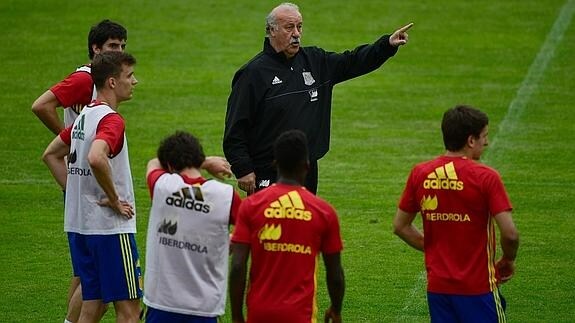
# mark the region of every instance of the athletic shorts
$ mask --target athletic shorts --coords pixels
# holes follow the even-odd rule
[[[133,234],[93,235],[86,235],[74,233],[68,234],[73,267],[81,280],[83,300],[96,300],[100,299],[105,303],[123,300],[137,299],[142,297],[141,282],[141,272],[137,248]]]
[[[72,242],[75,240],[78,233],[71,232],[67,232],[68,242],[69,247],[70,251],[70,255],[72,252],[71,250]],[[75,277],[79,277],[79,270],[76,264],[72,261],[70,262],[72,263],[73,275]]]
[[[454,295],[433,293],[429,292],[427,293],[430,315],[432,323],[440,322],[445,323],[455,322],[478,323],[488,323],[492,322],[497,323],[506,322],[505,312],[506,302],[498,290],[491,293],[470,296],[466,295]]]
[[[206,317],[176,313],[161,310],[150,307],[147,307],[146,314],[146,323],[162,323],[166,322],[175,323],[217,323],[217,317]]]

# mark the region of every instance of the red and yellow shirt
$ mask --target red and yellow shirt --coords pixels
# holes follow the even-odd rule
[[[329,254],[338,253],[343,249],[338,218],[333,207],[302,187],[282,184],[274,185],[251,196],[244,200],[240,207],[237,221],[232,238],[232,242],[250,244],[251,264],[247,297],[247,322],[288,322],[292,323],[311,322],[316,315],[317,309],[315,296],[317,287],[316,278],[320,253]]]
[[[428,282],[428,291],[438,293],[465,295],[476,295],[493,291],[496,285],[495,256],[496,237],[495,233],[494,216],[502,212],[511,210],[512,207],[499,174],[492,168],[466,158],[441,156],[433,160],[416,165],[412,170],[398,207],[405,212],[414,213],[420,212],[423,220],[425,260]]]

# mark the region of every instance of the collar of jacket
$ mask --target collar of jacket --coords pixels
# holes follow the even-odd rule
[[[264,37],[264,43],[263,52],[268,55],[272,57],[276,60],[284,64],[288,64],[289,63],[298,55],[299,55],[302,49],[301,46],[299,51],[290,59],[287,58],[283,52],[276,52],[274,48],[271,45],[270,41],[268,37]]]

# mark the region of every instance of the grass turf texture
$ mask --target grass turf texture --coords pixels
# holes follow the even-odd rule
[[[501,289],[508,301],[508,319],[512,322],[568,322],[574,317],[575,247],[573,206],[575,175],[572,164],[575,157],[575,117],[570,108],[575,99],[575,65],[571,62],[575,46],[575,26],[570,22],[554,54],[520,113],[512,116],[512,130],[498,138],[499,127],[565,1],[443,1],[435,3],[415,1],[387,2],[371,0],[356,4],[348,1],[298,1],[304,17],[304,44],[339,51],[369,42],[413,20],[409,44],[378,71],[337,86],[334,92],[331,151],[320,163],[319,195],[332,203],[339,212],[345,245],[343,256],[347,285],[343,316],[347,322],[428,322],[422,254],[412,250],[391,233],[391,219],[409,169],[415,163],[443,153],[439,124],[443,111],[457,103],[467,103],[482,108],[491,118],[490,137],[498,142],[487,153],[485,162],[500,170],[515,208],[514,217],[522,235],[516,277]],[[220,154],[226,101],[233,72],[261,49],[265,16],[277,2],[225,1],[123,1],[119,3],[95,1],[4,1],[0,3],[1,50],[0,99],[4,106],[0,120],[2,167],[0,171],[0,264],[2,292],[0,296],[0,321],[62,322],[65,312],[65,296],[71,271],[65,235],[62,231],[62,196],[39,156],[53,137],[29,111],[33,99],[87,60],[86,39],[89,26],[106,17],[120,22],[129,29],[128,51],[137,57],[136,75],[139,81],[133,100],[120,106],[126,122],[137,201],[139,251],[143,255],[149,203],[144,178],[144,166],[153,155],[161,138],[179,128],[198,134],[208,154]],[[319,304],[322,312],[328,303],[323,276],[319,277]],[[112,308],[103,321],[115,321]],[[228,311],[221,321],[231,322]]]

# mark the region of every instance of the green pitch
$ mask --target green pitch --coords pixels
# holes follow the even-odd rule
[[[439,123],[444,110],[460,102],[476,106],[489,113],[491,145],[483,161],[500,171],[514,205],[514,218],[522,236],[515,277],[501,289],[508,302],[507,314],[510,322],[570,322],[575,316],[575,273],[575,215],[573,209],[575,193],[575,115],[572,108],[575,101],[575,35],[574,0],[518,1],[363,1],[359,2],[339,1],[298,1],[304,17],[303,43],[338,52],[372,40],[412,21],[409,44],[378,71],[337,86],[334,92],[331,151],[320,163],[319,195],[331,202],[339,212],[345,246],[343,258],[347,284],[343,315],[345,322],[428,322],[423,257],[391,233],[391,220],[407,175],[413,164],[443,153]],[[0,4],[0,100],[3,104],[0,121],[0,249],[0,322],[62,322],[65,314],[65,297],[71,270],[63,224],[62,194],[39,157],[53,136],[29,110],[36,97],[87,60],[86,39],[89,27],[105,17],[118,21],[129,29],[128,49],[138,60],[136,75],[139,81],[132,100],[120,106],[126,120],[137,202],[139,251],[143,255],[149,203],[144,177],[145,164],[153,155],[161,138],[179,128],[199,135],[208,154],[220,154],[226,103],[233,72],[262,48],[265,14],[279,2],[229,1],[29,1],[3,0]],[[328,302],[322,275],[318,300],[322,312]],[[111,309],[103,321],[114,322],[114,315]],[[228,312],[221,322],[231,322]]]

